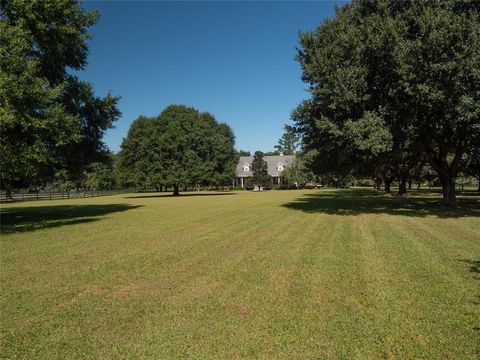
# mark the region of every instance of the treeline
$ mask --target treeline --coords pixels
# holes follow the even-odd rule
[[[301,136],[309,167],[315,174],[329,176],[341,181],[350,177],[375,179],[376,187],[388,190],[393,180],[398,183],[400,194],[405,193],[409,182],[434,175],[440,181],[443,191],[443,202],[448,205],[456,204],[456,179],[463,174],[480,179],[479,155],[480,137],[480,9],[478,1],[369,1],[357,0],[338,9],[335,18],[326,21],[314,31],[301,34],[297,57],[303,72],[302,79],[308,84],[311,97],[300,104],[292,113],[296,131]]]

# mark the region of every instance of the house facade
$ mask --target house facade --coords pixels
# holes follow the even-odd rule
[[[272,178],[274,186],[281,186],[285,184],[285,179],[282,174],[284,170],[287,166],[295,161],[295,155],[280,155],[276,156],[264,156],[263,159],[267,162],[268,168],[267,172]],[[247,179],[253,177],[252,166],[253,156],[241,156],[235,170],[235,176],[234,185],[240,187],[246,187]]]

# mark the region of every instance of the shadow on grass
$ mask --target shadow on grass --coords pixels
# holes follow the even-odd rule
[[[105,204],[103,205],[72,205],[50,206],[14,207],[1,209],[0,214],[0,233],[4,234],[33,231],[41,229],[50,228],[67,225],[87,223],[99,220],[103,216],[111,213],[120,212],[141,207],[124,204]]]
[[[442,206],[438,197],[429,197],[428,194],[416,193],[403,197],[391,195],[370,190],[354,189],[353,190],[321,191],[315,194],[307,194],[294,201],[281,205],[290,209],[300,210],[309,213],[322,213],[340,215],[375,214],[382,214],[412,216],[416,217],[435,216],[442,218],[476,217],[480,217],[480,199],[470,198],[458,198],[458,207],[450,208]]]
[[[477,274],[480,274],[480,261],[478,260],[465,260],[461,259],[463,260],[458,260],[465,263],[469,266],[470,270],[470,272]],[[477,279],[480,279],[480,277],[477,277]]]
[[[211,193],[202,193],[198,192],[200,193],[182,193],[181,192],[179,196],[176,197],[192,197],[211,196],[230,195],[234,195],[237,193],[233,192]],[[167,192],[163,193],[154,195],[147,195],[129,196],[124,197],[126,198],[158,198],[163,197],[167,198],[174,197],[172,193],[168,193]]]

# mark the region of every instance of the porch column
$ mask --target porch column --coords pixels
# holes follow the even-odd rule
[[[243,177],[239,178],[241,179],[241,186],[243,189],[244,185]]]
[[[280,186],[281,181],[279,176],[277,179],[278,183],[278,186]]]

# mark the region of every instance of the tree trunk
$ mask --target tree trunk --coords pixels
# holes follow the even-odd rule
[[[478,182],[479,183],[477,191],[480,192],[480,179],[479,177]]]
[[[412,188],[412,181],[410,180],[408,180],[408,189],[411,190]]]
[[[439,177],[442,185],[442,190],[443,198],[442,203],[447,206],[455,206],[456,204],[455,178],[453,176],[449,175],[443,175]]]
[[[390,192],[391,191],[391,187],[392,179],[390,178],[385,178],[384,185],[385,183],[384,187],[386,192]]]
[[[399,177],[398,182],[399,180],[399,187],[398,194],[401,195],[406,194],[407,192],[407,177],[405,174],[401,174]]]
[[[174,185],[174,189],[173,196],[179,196],[179,187],[178,185]]]

